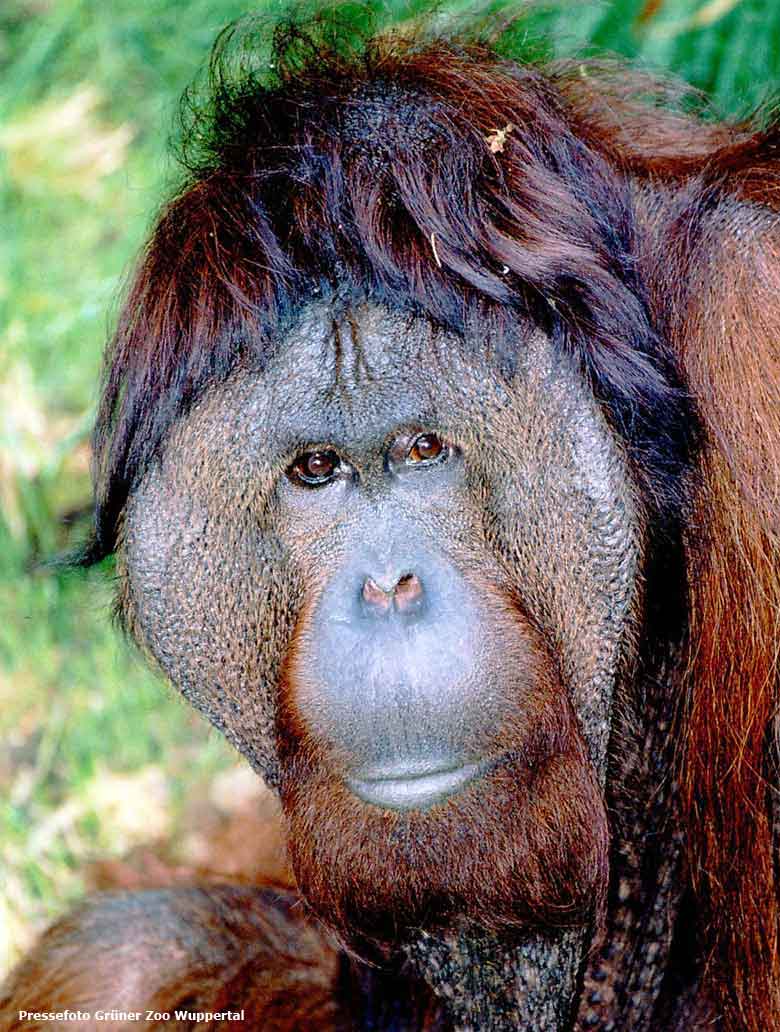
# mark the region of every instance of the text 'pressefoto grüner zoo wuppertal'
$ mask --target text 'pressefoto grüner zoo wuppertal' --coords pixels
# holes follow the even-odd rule
[[[101,1009],[93,1011],[68,1009],[59,1011],[34,1011],[22,1010],[18,1012],[19,1020],[70,1022],[84,1021],[107,1022],[123,1021],[128,1022],[139,1021],[152,1021],[185,1020],[197,1022],[224,1021],[243,1021],[245,1016],[244,1010],[204,1011],[193,1011],[182,1009],[175,1009],[171,1011],[141,1010],[124,1011],[113,1009]]]

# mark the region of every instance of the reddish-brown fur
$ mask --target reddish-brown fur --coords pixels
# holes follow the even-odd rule
[[[187,1029],[196,1022],[175,1018],[175,1011],[216,1012],[244,1008],[244,1019],[229,1026],[246,1030],[268,1029],[277,1032],[305,1032],[310,1029],[335,1032],[337,1016],[334,990],[338,976],[337,953],[308,922],[295,894],[280,887],[264,889],[214,886],[139,894],[113,893],[80,908],[47,932],[36,951],[21,966],[0,1001],[0,1027],[4,1031],[62,1027],[66,1024],[17,1018],[19,1011],[99,1010],[134,1011],[141,1007],[171,1014],[171,1020],[131,1022],[141,1028]],[[75,1027],[113,1030],[130,1027],[125,1020],[97,1020],[78,1023]],[[215,1020],[198,1023],[197,1028],[224,1028],[225,1022]]]
[[[401,1012],[407,1025],[422,1032],[444,1032],[440,1010],[429,991],[411,974],[375,974],[372,968],[352,963],[308,916],[297,893],[282,885],[231,886],[215,883],[158,891],[108,892],[83,905],[48,930],[0,993],[0,1031],[15,1032],[67,1027],[118,1032],[129,1027],[172,1030],[233,1028],[245,1032],[346,1032],[369,1021],[393,1020]],[[20,1016],[20,1013],[79,1011],[94,1015],[102,1009],[110,1014],[85,1020],[54,1021]],[[239,1019],[193,1016],[242,1011]],[[140,1012],[142,1016],[131,1021],[109,1012]],[[177,1009],[192,1016],[176,1016]]]
[[[710,976],[735,1028],[775,1028],[780,1021],[780,955],[778,939],[777,842],[773,837],[770,803],[776,807],[778,769],[774,762],[780,645],[780,564],[777,557],[780,514],[780,313],[780,242],[777,231],[762,229],[750,242],[714,241],[699,258],[682,342],[689,378],[703,404],[709,440],[695,520],[696,536],[692,542],[691,631],[688,712],[681,720],[680,763],[693,883],[708,914],[707,935],[711,943]],[[776,183],[767,176],[762,193],[766,203],[777,204]]]
[[[560,65],[543,76],[499,62],[487,52],[437,43],[424,47],[379,43],[372,59],[384,74],[442,99],[461,132],[467,190],[435,193],[436,170],[402,148],[403,139],[385,139],[382,159],[393,153],[405,210],[383,208],[382,184],[373,181],[370,156],[347,169],[362,253],[338,236],[324,197],[301,179],[288,196],[295,221],[288,252],[301,258],[319,237],[341,240],[343,266],[401,280],[400,289],[447,323],[454,308],[478,302],[498,312],[514,290],[550,300],[570,328],[582,363],[619,430],[629,399],[641,424],[648,396],[663,397],[656,365],[620,328],[643,317],[627,284],[633,281],[696,403],[703,434],[684,533],[689,587],[686,679],[677,689],[675,770],[668,777],[680,785],[683,833],[705,967],[704,988],[726,1032],[761,1032],[780,1027],[780,914],[771,803],[777,792],[775,727],[780,639],[780,262],[778,129],[706,124],[647,104],[648,80],[611,67]],[[230,167],[213,167],[166,212],[138,275],[117,335],[98,445],[98,486],[103,518],[97,551],[109,551],[130,483],[165,432],[173,414],[228,365],[226,326],[257,335],[284,310],[283,285],[295,272],[267,221],[252,231],[246,191],[257,155],[229,154]],[[301,965],[305,1016],[284,1014],[262,1028],[331,1027],[332,955],[286,912],[282,921],[307,948],[291,968],[273,961],[274,932],[266,928],[260,946],[239,917],[226,912],[227,895],[201,894],[197,914],[202,927],[171,971],[210,1003],[227,997],[230,978],[247,978],[247,1007],[274,1007]],[[37,1007],[76,1006],[90,990],[85,956],[105,965],[105,930],[86,909],[51,931],[13,981],[0,1029],[20,1028],[8,1014],[30,1000]],[[578,196],[579,178],[598,177],[623,192],[637,216],[631,239],[637,279],[618,271],[591,212]],[[303,818],[314,826],[321,806],[349,843],[350,828],[344,802],[332,797],[312,755],[307,770],[316,787]],[[630,441],[640,481],[664,511],[664,485],[652,440]],[[143,973],[158,974],[158,964],[142,951],[160,910],[150,902],[139,927],[122,938]],[[565,130],[588,147],[588,167],[551,168],[551,148]],[[503,151],[491,154],[484,142],[497,128],[514,125]],[[313,896],[329,891],[310,862]],[[364,74],[336,66],[348,89]],[[269,900],[262,894],[246,898],[250,913]],[[244,959],[224,960],[225,937]],[[174,928],[192,930],[190,916],[175,919]],[[199,963],[201,949],[218,958]]]

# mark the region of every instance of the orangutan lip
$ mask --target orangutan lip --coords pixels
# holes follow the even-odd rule
[[[432,769],[427,765],[421,765],[417,768],[406,765],[403,770],[378,767],[373,769],[361,778],[349,778],[347,782],[351,790],[365,802],[387,809],[407,810],[428,808],[460,790],[480,772],[482,765],[474,763],[455,767]]]

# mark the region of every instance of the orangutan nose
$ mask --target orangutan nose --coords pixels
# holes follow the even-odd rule
[[[362,597],[368,609],[377,614],[388,613],[394,610],[402,614],[411,614],[420,608],[423,598],[423,588],[420,579],[414,574],[404,574],[389,590],[379,585],[373,578],[369,577],[365,580],[362,591]]]

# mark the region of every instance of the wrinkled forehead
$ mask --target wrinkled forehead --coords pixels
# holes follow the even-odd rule
[[[328,436],[373,436],[403,423],[435,418],[440,410],[456,411],[474,397],[475,378],[485,384],[494,381],[483,362],[466,361],[466,344],[460,337],[435,327],[422,318],[367,303],[339,311],[324,305],[310,307],[280,341],[264,374],[267,403],[277,419],[280,435],[294,428],[295,434],[318,439]]]

